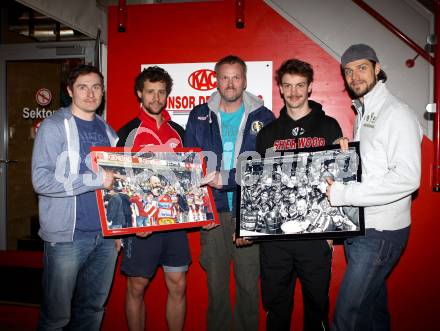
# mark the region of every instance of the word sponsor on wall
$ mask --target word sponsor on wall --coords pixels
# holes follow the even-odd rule
[[[215,62],[202,62],[198,63],[157,64],[141,64],[141,70],[156,65],[163,68],[169,73],[173,80],[173,89],[167,100],[167,109],[174,121],[185,127],[189,113],[195,106],[207,102],[212,93],[216,91],[217,86],[216,77],[214,70]],[[272,65],[272,61],[250,61],[245,63],[247,64],[247,86],[246,90],[259,97],[263,100],[266,107],[272,109],[272,82],[273,78]]]

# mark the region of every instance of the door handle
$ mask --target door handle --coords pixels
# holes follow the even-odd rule
[[[16,163],[19,161],[17,160],[9,160],[5,159],[7,160],[0,159],[0,163],[8,164],[11,163]]]

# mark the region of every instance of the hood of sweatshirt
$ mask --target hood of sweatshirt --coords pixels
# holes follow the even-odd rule
[[[308,104],[310,109],[312,111],[305,116],[297,120],[293,120],[287,113],[287,109],[285,105],[280,112],[280,118],[287,121],[292,122],[298,125],[304,124],[308,124],[313,121],[317,119],[316,118],[324,116],[325,114],[324,110],[322,109],[322,105],[312,100],[308,100]]]
[[[264,105],[264,104],[263,100],[262,100],[256,96],[244,90],[243,95],[243,102],[246,114],[247,113],[249,113],[258,109],[262,106]],[[211,96],[208,101],[208,105],[209,109],[215,113],[217,113],[220,109],[220,105],[221,97],[218,91],[215,91]]]

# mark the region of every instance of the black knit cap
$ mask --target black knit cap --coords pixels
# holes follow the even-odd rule
[[[341,58],[341,67],[344,68],[346,64],[355,61],[362,59],[365,59],[373,61],[377,63],[379,62],[376,53],[370,46],[363,44],[354,44],[356,45],[351,45],[343,54]]]

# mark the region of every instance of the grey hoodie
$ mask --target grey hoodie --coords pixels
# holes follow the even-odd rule
[[[79,136],[75,120],[69,107],[61,109],[43,121],[36,135],[32,158],[32,183],[39,200],[39,215],[40,227],[39,234],[42,239],[49,242],[72,242],[76,218],[76,196],[87,192],[102,188],[103,182],[102,173],[97,176],[91,173],[79,174],[81,158],[79,152]],[[111,146],[115,146],[117,139],[115,132],[98,116],[97,116],[107,133]]]
[[[240,124],[239,129],[237,136],[234,159],[236,163],[240,153],[243,140],[243,133],[250,113],[264,106],[264,101],[252,94],[244,90],[243,95],[243,103],[245,110],[244,115]],[[221,127],[221,116],[219,115],[220,109],[221,96],[218,91],[217,91],[212,94],[207,103],[210,111],[214,112],[217,116],[218,123],[220,129]],[[209,119],[211,122],[211,113],[209,113]],[[222,133],[221,129],[220,130],[220,136]]]

